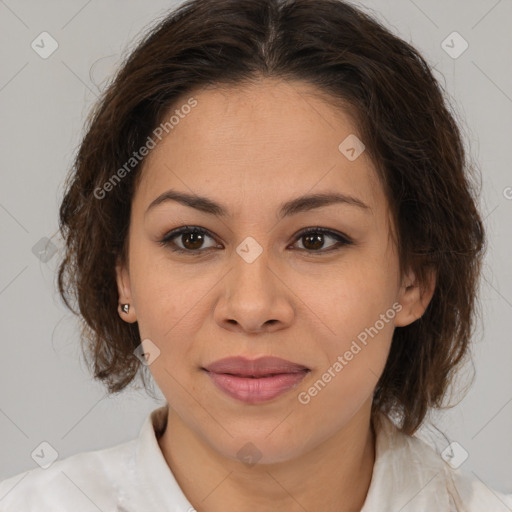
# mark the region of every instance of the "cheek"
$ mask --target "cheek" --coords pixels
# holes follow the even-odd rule
[[[196,265],[177,264],[171,262],[165,250],[147,241],[139,241],[138,249],[133,251],[130,255],[130,266],[131,284],[141,336],[163,340],[169,337],[176,337],[175,332],[184,329],[190,321],[189,317],[193,316],[193,311],[198,306],[207,289],[211,288],[215,284],[216,276],[204,271],[199,277]]]
[[[172,264],[166,256],[158,254],[153,250],[152,257],[134,257],[132,261],[133,269],[133,288],[135,292],[137,318],[141,339],[149,338],[159,349],[159,357],[150,365],[150,370],[160,389],[165,390],[168,397],[172,395],[173,404],[178,406],[175,401],[185,400],[186,407],[193,405],[186,401],[186,396],[181,396],[183,387],[193,394],[196,376],[190,368],[200,362],[201,357],[209,348],[202,345],[205,341],[199,332],[209,314],[208,290],[213,290],[220,279],[216,272],[204,268],[204,272],[198,272],[197,266]]]
[[[396,303],[392,304],[386,301],[368,301],[364,296],[358,297],[353,296],[350,304],[339,305],[336,311],[337,315],[332,314],[335,335],[324,338],[322,343],[324,352],[326,357],[325,364],[318,368],[321,379],[328,382],[335,394],[335,389],[344,394],[352,394],[357,390],[374,386],[377,382],[384,367],[390,349],[394,328],[394,319],[400,306]],[[357,304],[359,298],[361,302]]]
[[[359,335],[378,322],[377,327],[382,338],[390,338],[392,334],[393,322],[396,311],[393,306],[396,302],[397,295],[395,262],[382,258],[372,257],[368,255],[357,254],[349,260],[348,258],[334,271],[330,273],[329,279],[324,279],[321,286],[315,286],[311,280],[307,287],[311,292],[306,296],[308,305],[324,322],[329,329],[321,332],[330,333],[329,354],[342,349]],[[364,342],[364,333],[361,337]],[[382,314],[385,318],[381,319]]]
[[[384,368],[389,352],[394,329],[394,320],[401,307],[396,301],[397,291],[396,285],[397,261],[388,256],[384,257],[376,253],[355,259],[344,268],[335,273],[322,293],[323,300],[319,294],[316,303],[310,303],[312,309],[316,308],[329,330],[325,330],[320,339],[324,355],[324,364],[317,369],[321,382],[316,386],[319,390],[327,382],[325,386],[328,390],[322,392],[325,401],[336,403],[343,402],[356,404],[367,398],[376,384]]]
[[[393,319],[396,314],[396,308],[390,307],[375,314],[367,310],[357,315],[347,316],[345,322],[340,321],[337,325],[340,336],[323,339],[323,347],[326,358],[326,363],[316,368],[312,378],[299,389],[297,399],[305,411],[304,421],[309,425],[309,418],[322,419],[322,424],[333,426],[345,424],[360,408],[363,404],[372,398],[375,387],[384,369],[389,353],[394,328]],[[314,428],[313,422],[309,427]]]

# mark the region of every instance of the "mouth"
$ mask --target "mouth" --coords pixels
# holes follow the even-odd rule
[[[267,356],[254,359],[250,359],[238,356],[218,360],[204,367],[205,370],[214,373],[218,373],[229,374],[242,377],[251,377],[255,378],[271,376],[271,375],[295,373],[306,370],[310,370],[306,366],[276,357]]]
[[[272,377],[278,375],[283,375],[295,373],[301,373],[299,372],[290,372],[288,373],[273,373],[258,375],[247,375],[243,374],[227,373],[219,373],[224,375],[228,375],[241,378],[258,379]],[[301,370],[304,371],[308,371],[306,370]]]
[[[248,404],[256,404],[269,401],[296,387],[311,370],[305,366],[282,359],[273,357],[264,357],[252,360],[241,357],[233,357],[220,360],[202,368],[207,374],[219,390],[230,397]]]

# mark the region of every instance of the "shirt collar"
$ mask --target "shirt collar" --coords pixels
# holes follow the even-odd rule
[[[419,438],[402,433],[394,423],[385,414],[379,414],[376,418],[377,422],[376,426],[375,461],[369,489],[361,512],[372,512],[376,510],[382,510],[384,503],[386,510],[396,510],[402,512],[425,512],[433,510],[451,510],[450,498],[447,492],[446,472],[445,463],[438,454]]]
[[[140,510],[146,510],[172,512],[190,512],[194,510],[178,484],[164,457],[158,442],[159,438],[166,428],[168,413],[168,404],[152,411],[145,421],[141,429],[136,447],[136,463],[138,480],[137,486],[141,488],[139,492],[144,501],[140,505]]]
[[[403,512],[425,512],[433,510],[450,510],[450,499],[447,493],[444,462],[436,452],[420,439],[400,432],[395,424],[386,415],[378,415],[375,427],[376,434],[375,445],[375,461],[368,493],[361,512],[373,512],[377,510],[399,510]],[[167,426],[168,404],[152,411],[145,421],[140,431],[136,446],[137,494],[140,494],[140,506],[144,509],[151,503],[150,510],[172,512],[190,512],[194,509],[179,486],[162,453],[158,440]]]

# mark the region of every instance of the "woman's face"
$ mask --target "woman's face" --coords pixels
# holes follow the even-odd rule
[[[356,142],[357,130],[350,118],[313,95],[305,84],[264,80],[258,85],[227,89],[207,89],[192,95],[197,103],[192,109],[176,107],[180,114],[168,134],[148,155],[133,201],[129,233],[129,266],[117,269],[120,300],[132,306],[124,319],[137,322],[150,358],[150,371],[178,420],[223,456],[240,459],[239,449],[257,450],[261,463],[288,460],[308,451],[356,422],[368,425],[373,391],[385,365],[394,327],[410,323],[424,312],[412,279],[400,281],[397,252],[390,236],[389,208],[369,157]],[[251,359],[272,355],[307,368],[303,372],[265,379],[259,386],[251,379],[210,373],[205,370],[211,363],[233,355]],[[169,191],[208,199],[195,207],[162,196]],[[185,225],[205,230],[203,236],[187,232],[160,244],[169,232]],[[326,202],[300,199],[312,195],[337,195],[350,199]],[[308,234],[299,233],[306,228],[323,228]]]

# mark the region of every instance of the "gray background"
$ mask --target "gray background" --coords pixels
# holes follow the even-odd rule
[[[149,24],[177,3],[166,1],[119,0],[59,1],[0,0],[0,94],[2,150],[0,154],[0,226],[2,237],[0,275],[0,310],[2,330],[2,356],[0,360],[0,480],[36,466],[31,454],[41,441],[49,441],[62,459],[79,451],[99,449],[135,438],[147,414],[163,402],[148,398],[143,391],[133,389],[108,399],[100,385],[92,381],[81,358],[76,323],[58,299],[54,286],[57,255],[44,262],[33,253],[33,247],[45,236],[59,249],[57,211],[64,179],[81,136],[85,117],[119,58]],[[512,0],[451,1],[373,0],[358,4],[375,11],[388,27],[421,50],[448,91],[465,131],[466,141],[483,172],[482,210],[490,241],[481,296],[483,318],[473,347],[477,379],[467,395],[456,407],[435,417],[437,427],[470,454],[460,469],[471,472],[487,484],[502,491],[512,492],[512,347],[510,331],[512,314],[512,272],[510,264],[512,237],[512,179],[510,150],[512,130]],[[30,46],[42,31],[48,31],[60,47],[44,60]],[[440,45],[455,30],[470,44],[467,50],[455,60]],[[456,51],[460,46],[456,40],[452,45]]]

